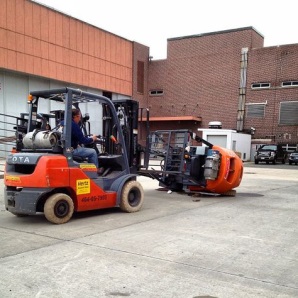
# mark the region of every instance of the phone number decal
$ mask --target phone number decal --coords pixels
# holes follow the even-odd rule
[[[98,201],[107,200],[107,195],[99,195],[97,196],[83,197],[81,201],[84,202],[94,202]]]

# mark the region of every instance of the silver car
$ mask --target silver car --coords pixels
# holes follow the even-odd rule
[[[289,164],[292,165],[290,164],[295,163],[296,166],[298,163],[298,151],[294,151],[296,152],[292,152],[289,156]]]

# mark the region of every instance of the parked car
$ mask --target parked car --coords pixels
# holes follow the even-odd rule
[[[263,162],[275,164],[277,162],[281,162],[285,164],[287,156],[287,152],[283,149],[281,145],[277,144],[265,144],[267,145],[263,145],[256,151],[254,159],[256,165],[260,162]]]
[[[290,164],[295,163],[296,166],[298,163],[298,151],[295,151],[293,152],[289,155],[289,164],[292,165]]]

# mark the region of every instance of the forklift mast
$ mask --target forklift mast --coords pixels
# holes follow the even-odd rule
[[[112,102],[115,107],[124,139],[124,144],[119,143],[119,132],[116,126],[111,123],[111,119],[110,110],[105,105],[103,108],[103,134],[111,137],[106,139],[106,144],[105,144],[107,151],[113,154],[117,154],[121,151],[121,147],[125,144],[130,171],[132,173],[137,173],[139,156],[138,147],[138,121],[139,105],[137,101],[129,99],[125,99],[121,100],[113,100]]]

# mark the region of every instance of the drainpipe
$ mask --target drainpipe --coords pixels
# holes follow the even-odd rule
[[[246,95],[246,86],[247,66],[247,60],[248,48],[242,48],[241,53],[241,60],[240,81],[239,94],[239,98],[237,116],[237,131],[241,132],[242,130],[243,132],[244,120],[245,107]]]

